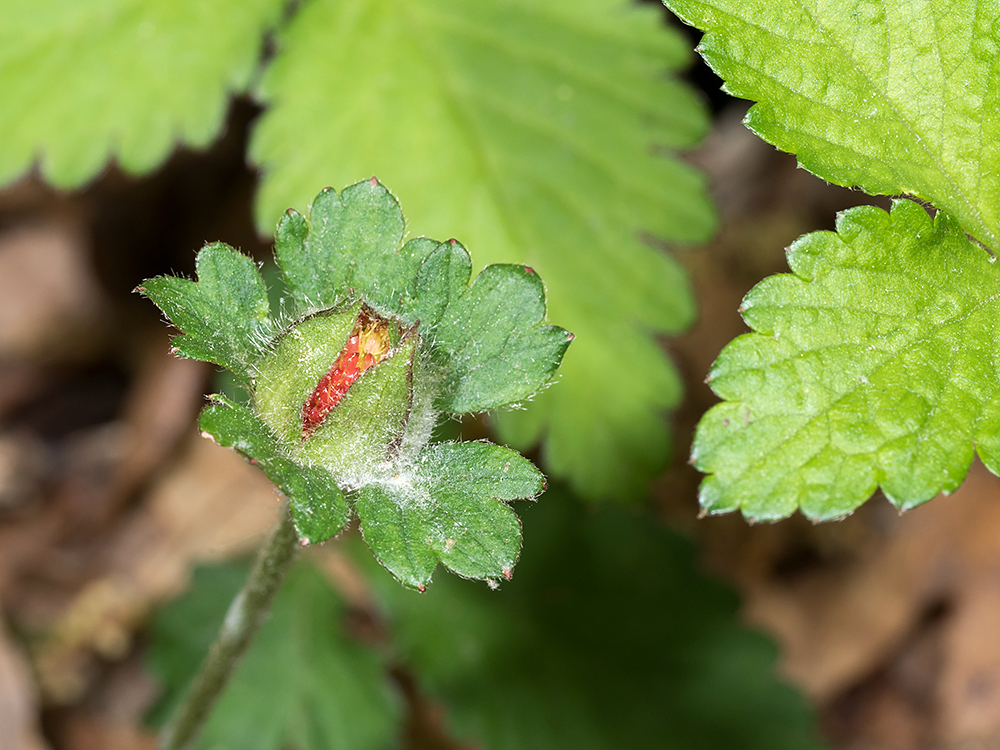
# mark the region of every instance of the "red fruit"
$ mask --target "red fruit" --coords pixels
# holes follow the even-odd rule
[[[363,372],[384,360],[392,347],[387,322],[374,317],[362,308],[355,326],[344,347],[325,375],[321,379],[302,407],[302,440],[306,439],[316,430],[333,408],[337,406],[352,384]]]

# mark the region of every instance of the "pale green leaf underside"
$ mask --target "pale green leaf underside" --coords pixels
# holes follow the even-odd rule
[[[841,185],[858,186],[871,194],[913,194],[954,215],[965,230],[995,250],[1000,249],[1000,42],[1000,7],[995,0],[848,0],[832,2],[817,0],[711,0],[664,0],[682,19],[706,32],[699,49],[733,95],[760,102],[749,111],[746,123],[765,140],[798,156],[801,165],[822,178]]]
[[[649,334],[680,330],[690,322],[694,308],[685,277],[673,261],[640,241],[641,230],[682,242],[705,238],[713,220],[702,180],[692,169],[660,152],[693,143],[705,130],[704,112],[688,89],[666,73],[688,61],[683,42],[651,8],[638,8],[626,0],[594,0],[586,3],[459,0],[317,0],[304,5],[279,39],[279,53],[267,71],[259,93],[269,106],[253,136],[251,157],[264,168],[258,204],[258,225],[267,229],[287,206],[305,207],[319,183],[344,184],[376,174],[399,195],[414,233],[463,239],[479,264],[523,262],[546,280],[550,316],[579,336],[562,367],[560,384],[538,396],[527,413],[500,414],[503,438],[525,445],[546,434],[548,466],[592,496],[622,495],[637,489],[666,456],[666,428],[657,411],[674,404],[680,393],[676,374]],[[617,368],[610,388],[608,364],[626,362]]]
[[[788,252],[791,273],[767,278],[746,296],[743,317],[755,332],[736,339],[722,351],[710,375],[712,389],[725,400],[702,417],[691,453],[698,469],[710,474],[702,483],[700,498],[704,509],[715,514],[740,509],[747,518],[769,520],[787,516],[798,508],[811,519],[831,519],[850,513],[880,486],[891,501],[904,510],[960,486],[976,450],[992,472],[1000,468],[1000,273],[991,256],[967,238],[955,220],[940,212],[933,223],[919,204],[897,200],[890,215],[873,207],[854,208],[839,215],[836,232],[818,232],[801,237]]]
[[[308,565],[295,565],[280,588],[269,613],[214,708],[195,747],[201,750],[387,750],[396,746],[394,740],[400,718],[400,701],[386,682],[385,669],[379,657],[350,638],[343,627],[345,607],[320,574]],[[178,700],[216,635],[227,608],[248,573],[243,566],[231,565],[195,570],[194,585],[188,593],[164,607],[154,618],[149,660],[166,692],[153,717],[163,717]]]
[[[214,2],[195,0],[89,0],[85,3],[74,0],[0,0],[0,89],[3,93],[0,122],[0,185],[18,176],[38,161],[44,178],[60,187],[77,187],[96,175],[114,156],[125,170],[138,173],[155,169],[179,143],[198,147],[208,145],[220,132],[231,93],[245,90],[257,65],[265,31],[279,20],[285,0],[249,0]]]
[[[412,473],[392,481],[368,485],[361,490],[356,506],[365,540],[381,563],[403,583],[414,588],[425,588],[439,561],[452,571],[466,578],[483,579],[509,577],[520,551],[521,535],[520,522],[504,501],[534,497],[544,489],[543,477],[529,461],[508,448],[481,442],[432,445],[422,454]]]

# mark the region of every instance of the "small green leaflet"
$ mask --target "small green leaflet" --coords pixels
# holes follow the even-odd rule
[[[679,378],[652,336],[682,330],[693,319],[693,301],[685,275],[669,257],[640,239],[645,231],[677,243],[706,239],[714,220],[701,177],[670,153],[695,142],[706,129],[705,112],[688,87],[667,74],[689,61],[682,37],[665,25],[656,9],[621,0],[498,0],[415,0],[403,4],[376,0],[315,0],[304,5],[278,36],[278,52],[257,90],[268,107],[253,135],[251,154],[263,173],[257,206],[258,226],[267,230],[287,206],[304,206],[322,181],[344,184],[376,173],[396,190],[417,233],[464,239],[480,263],[524,263],[546,279],[550,313],[579,336],[561,371],[559,387],[539,393],[524,411],[503,411],[496,415],[502,439],[526,448],[543,438],[548,468],[594,498],[639,494],[668,455],[668,431],[661,414],[681,396]],[[455,409],[486,403],[460,400]]]
[[[343,494],[337,486],[333,477],[321,467],[296,464],[287,457],[277,438],[263,422],[248,408],[216,395],[213,403],[204,410],[199,419],[201,429],[211,434],[220,445],[233,448],[256,464],[289,500],[292,514],[298,536],[306,543],[326,540],[340,532],[348,518],[348,506]]]
[[[324,189],[311,203],[308,218],[291,209],[282,214],[275,233],[275,256],[298,307],[302,311],[335,307],[343,304],[350,296],[350,286],[358,280],[372,302],[390,301],[405,287],[413,283],[420,258],[414,258],[412,253],[400,253],[404,230],[404,219],[397,200],[376,181],[348,186],[341,194],[332,189]]]
[[[489,750],[734,750],[816,750],[820,747],[805,700],[774,677],[775,646],[740,625],[733,594],[696,571],[691,543],[643,518],[608,508],[590,513],[564,491],[552,490],[542,502],[523,511],[528,543],[515,580],[494,593],[451,576],[438,582],[422,597],[402,589],[376,570],[371,577],[392,620],[391,636],[400,657],[414,670],[422,689],[444,705],[450,732],[464,744]]]
[[[793,274],[768,277],[746,296],[743,317],[755,332],[736,339],[722,351],[710,374],[711,387],[725,401],[710,410],[699,424],[692,453],[696,468],[710,474],[702,483],[701,504],[711,514],[739,510],[750,520],[775,520],[800,509],[807,517],[821,521],[848,515],[880,486],[892,502],[904,510],[960,486],[976,450],[993,473],[1000,471],[1000,273],[992,256],[968,239],[955,220],[940,212],[933,223],[921,206],[909,201],[896,201],[891,214],[872,207],[854,208],[839,215],[836,232],[817,232],[798,239],[787,255]]]
[[[75,0],[0,1],[0,87],[5,101],[0,113],[0,185],[26,172],[38,161],[44,178],[62,188],[78,187],[98,174],[113,157],[127,172],[142,173],[157,167],[179,143],[204,148],[220,133],[231,94],[245,91],[258,64],[265,32],[277,23],[286,4],[283,0],[248,0],[212,2],[197,0],[88,0],[82,3]]]
[[[266,289],[253,260],[225,244],[215,243],[202,248],[196,259],[197,282],[170,276],[148,279],[136,290],[153,301],[184,334],[175,338],[172,343],[177,353],[185,357],[215,363],[232,371],[243,384],[249,385],[253,378],[256,364],[273,332]]]
[[[558,362],[572,337],[564,329],[554,326],[540,326],[546,315],[544,285],[532,268],[509,264],[496,264],[483,269],[469,288],[444,309],[434,332],[436,344],[448,373],[443,393],[439,401],[442,408],[455,413],[479,411],[516,402],[539,389],[538,363]],[[543,383],[548,381],[552,373],[546,372]]]
[[[706,32],[699,49],[733,95],[757,101],[745,120],[758,135],[781,149],[796,154],[802,166],[826,180],[845,186],[857,185],[870,194],[915,195],[956,216],[963,229],[993,249],[1000,249],[1000,104],[1000,6],[993,0],[908,0],[824,2],[817,0],[665,0],[667,6],[689,23]]]
[[[527,398],[551,380],[573,336],[560,327],[546,324],[544,285],[532,269],[508,264],[488,266],[472,280],[470,255],[457,241],[439,242],[421,237],[403,243],[404,219],[396,199],[374,179],[337,191],[321,191],[305,217],[289,209],[277,227],[276,257],[289,292],[279,320],[271,319],[266,287],[253,261],[226,245],[209,245],[198,254],[198,281],[166,277],[147,280],[139,290],[159,305],[181,331],[174,348],[181,355],[228,366],[247,388],[251,402],[244,406],[217,395],[200,417],[202,430],[257,464],[289,499],[297,533],[304,544],[321,542],[339,533],[354,510],[364,535],[379,560],[406,585],[424,590],[438,562],[462,576],[493,581],[510,575],[521,548],[520,522],[505,502],[538,496],[545,487],[542,476],[529,461],[507,448],[487,443],[427,444],[440,413],[479,411]],[[303,415],[309,403],[320,421],[306,431]],[[362,341],[384,349],[377,361]],[[362,370],[358,364],[362,356],[373,361]]]
[[[277,594],[272,609],[210,717],[196,748],[200,750],[341,750],[389,750],[395,746],[401,709],[377,656],[347,638],[343,628],[344,606],[320,575],[307,564],[294,566]],[[230,602],[246,577],[247,569],[236,564],[195,570],[193,589],[158,612],[153,621],[149,664],[162,682],[165,692],[149,719],[156,724],[166,719],[210,646]]]
[[[362,488],[356,505],[364,537],[379,561],[401,581],[412,588],[425,589],[439,560],[457,575],[472,579],[509,578],[520,551],[521,537],[520,521],[504,501],[535,497],[543,491],[545,483],[541,474],[529,461],[510,449],[484,442],[434,444],[424,451],[414,474]]]

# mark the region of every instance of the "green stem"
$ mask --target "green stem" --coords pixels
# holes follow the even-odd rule
[[[193,746],[212,708],[224,689],[236,665],[248,646],[269,608],[274,595],[283,580],[296,548],[297,536],[289,509],[286,504],[280,521],[270,538],[259,551],[254,567],[242,589],[231,604],[217,637],[187,693],[160,735],[160,750],[187,750]]]

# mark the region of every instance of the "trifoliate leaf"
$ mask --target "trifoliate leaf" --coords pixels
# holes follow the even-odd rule
[[[216,396],[215,402],[203,411],[199,420],[200,428],[212,435],[219,444],[233,448],[254,462],[285,495],[289,500],[298,536],[307,543],[323,542],[340,532],[347,520],[348,510],[345,498],[329,471],[321,467],[297,464],[288,458],[277,439],[264,422],[246,407]]]
[[[278,21],[286,4],[283,0],[204,2],[197,0],[100,0],[91,3],[72,0],[34,0],[30,2],[3,2],[0,30],[0,87],[5,101],[0,113],[0,185],[27,171],[38,159],[43,177],[59,187],[77,187],[96,175],[113,156],[130,173],[154,169],[180,143],[202,148],[220,133],[231,94],[245,90],[258,64],[264,33]]]
[[[857,185],[871,194],[915,195],[954,215],[965,230],[994,249],[1000,249],[1000,84],[1000,7],[992,0],[942,0],[916,3],[903,0],[877,3],[782,0],[664,0],[682,19],[706,32],[699,47],[706,59],[725,81],[729,93],[760,102],[750,109],[746,122],[760,136],[781,149],[798,155],[801,165],[826,180],[845,186]]]
[[[710,474],[702,483],[701,504],[712,514],[740,509],[747,518],[772,520],[786,516],[798,508],[809,518],[824,520],[847,515],[880,487],[893,503],[904,510],[960,486],[976,449],[990,470],[1000,472],[1000,347],[997,328],[1000,317],[1000,274],[991,255],[967,238],[955,220],[940,212],[933,222],[918,204],[897,200],[890,215],[873,207],[854,208],[839,215],[836,232],[818,232],[801,237],[789,250],[788,261],[794,275],[771,276],[749,293],[744,303],[744,319],[755,332],[732,341],[720,355],[710,374],[712,389],[726,401],[710,409],[699,425],[692,452],[696,467]]]
[[[543,477],[529,461],[510,449],[483,442],[432,445],[425,451],[410,472],[362,488],[356,506],[365,540],[381,563],[405,585],[423,590],[429,582],[438,561],[460,576],[473,579],[509,578],[520,551],[521,531],[517,517],[504,501],[534,497],[544,489]]]
[[[527,544],[515,578],[495,593],[449,576],[421,596],[402,589],[385,576],[372,575],[390,614],[393,641],[429,693],[444,703],[451,731],[468,744],[488,750],[621,750],[805,750],[820,747],[803,699],[774,676],[775,648],[766,639],[741,627],[732,593],[697,572],[691,543],[643,518],[605,511],[590,513],[558,490],[524,512]]]
[[[646,478],[666,460],[667,430],[659,411],[677,403],[680,380],[651,335],[682,330],[694,316],[691,293],[683,273],[671,259],[642,240],[643,231],[675,241],[704,240],[714,222],[701,177],[668,152],[693,143],[705,131],[705,112],[688,88],[667,74],[688,61],[683,37],[664,25],[656,9],[618,0],[567,3],[560,0],[414,0],[405,4],[360,0],[316,0],[304,5],[278,39],[279,53],[268,68],[259,92],[269,106],[254,134],[250,151],[264,171],[257,207],[258,225],[266,230],[288,206],[305,207],[319,183],[344,184],[376,173],[399,194],[415,233],[463,238],[479,263],[525,263],[547,281],[550,315],[579,336],[562,370],[560,385],[537,396],[526,411],[498,415],[503,440],[528,445],[544,437],[549,466],[591,496],[625,495],[644,489]]]
[[[319,574],[306,564],[293,567],[275,598],[273,607],[213,712],[196,747],[200,750],[367,750],[390,749],[398,732],[399,708],[377,656],[346,639],[341,623],[345,614],[342,604]],[[192,590],[160,611],[153,620],[150,665],[163,682],[166,692],[150,719],[161,722],[177,702],[217,632],[228,605],[246,576],[246,568],[231,565],[197,569]]]
[[[255,364],[272,333],[272,327],[266,290],[257,268],[251,259],[223,243],[214,243],[202,249],[196,258],[197,282],[170,276],[148,279],[137,290],[156,304],[184,334],[172,340],[176,351],[183,356],[217,364],[228,368],[247,385],[253,379]]]

